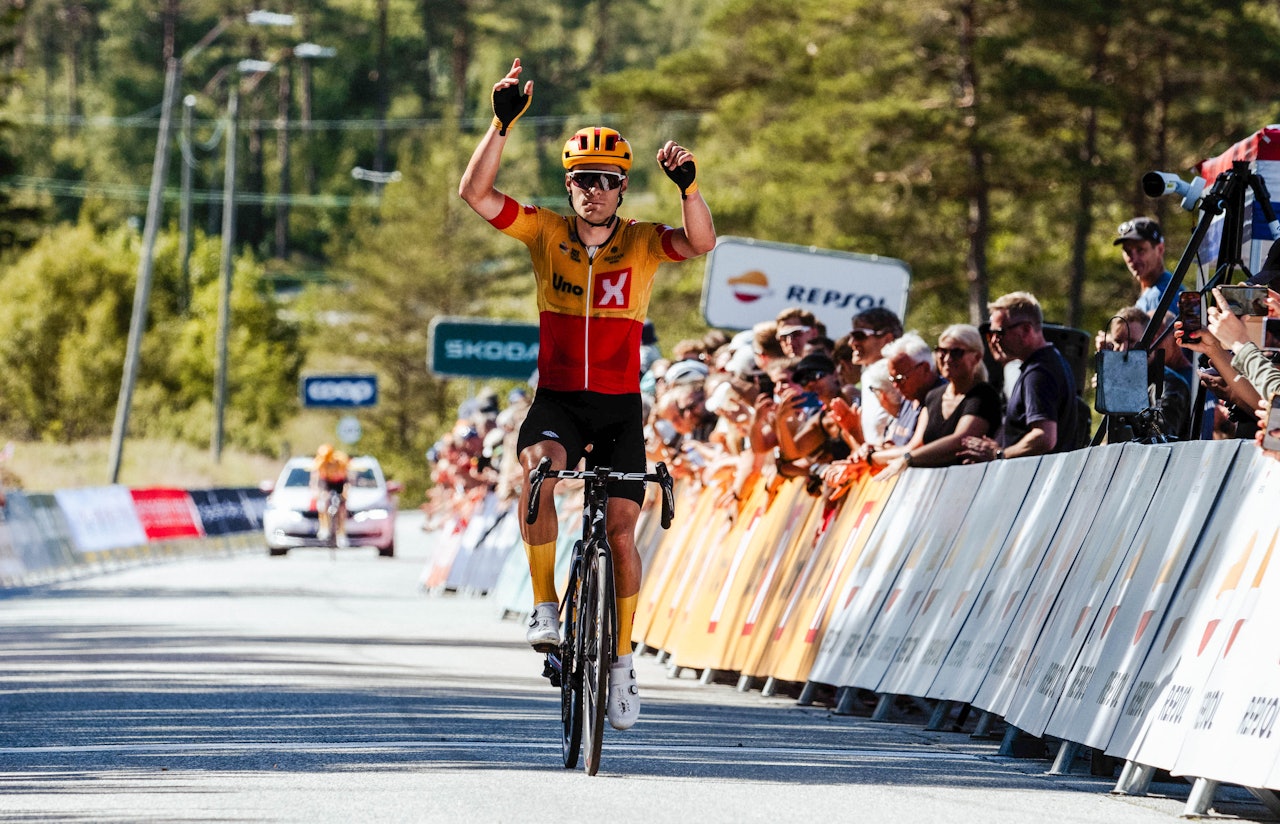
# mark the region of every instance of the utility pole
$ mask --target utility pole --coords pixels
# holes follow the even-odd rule
[[[229,86],[224,176],[220,279],[220,296],[217,321],[217,355],[215,371],[215,419],[211,449],[214,462],[220,464],[224,437],[224,418],[227,390],[228,341],[232,284],[233,251],[236,225],[235,190],[238,129],[238,78]]]

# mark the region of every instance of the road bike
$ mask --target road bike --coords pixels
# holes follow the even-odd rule
[[[541,484],[547,478],[584,480],[583,537],[576,542],[572,552],[568,585],[560,605],[562,641],[558,648],[546,653],[543,674],[561,691],[562,753],[565,768],[576,768],[580,751],[585,744],[585,772],[594,776],[599,768],[603,728],[607,705],[610,670],[617,657],[617,620],[612,557],[605,526],[609,482],[636,481],[658,484],[661,490],[661,526],[668,529],[674,516],[673,480],[664,463],[657,463],[654,473],[622,473],[606,467],[584,470],[551,470],[549,459],[544,458],[530,474],[530,491],[526,523],[533,524],[537,519]]]
[[[331,557],[336,557],[336,549],[345,544],[345,531],[341,532],[344,540],[340,541],[340,518],[343,508],[343,501],[342,494],[338,489],[330,488],[325,492],[323,502],[328,524],[328,533],[324,544],[331,549]],[[319,529],[323,529],[323,519],[321,519]]]

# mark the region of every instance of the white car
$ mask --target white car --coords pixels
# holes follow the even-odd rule
[[[274,484],[263,484],[269,494],[263,516],[264,538],[271,556],[285,555],[290,548],[330,546],[328,542],[318,539],[319,521],[314,494],[310,486],[312,458],[301,457],[288,460]],[[398,482],[387,482],[378,461],[370,456],[351,457],[348,474],[346,535],[350,546],[374,546],[382,557],[394,557],[394,531],[397,507],[396,497],[402,488]]]

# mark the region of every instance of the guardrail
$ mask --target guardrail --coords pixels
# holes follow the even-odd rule
[[[0,586],[21,586],[87,571],[182,556],[214,554],[262,547],[261,524],[266,493],[256,488],[226,488],[191,490],[168,488],[130,488],[116,485],[36,493],[8,489],[5,494],[4,520],[0,522]]]
[[[737,674],[740,690],[758,683],[770,693],[782,682],[804,684],[800,701],[809,702],[823,687],[836,688],[837,712],[850,712],[858,690],[879,694],[876,717],[885,717],[894,695],[933,700],[938,713],[961,704],[1007,723],[1006,750],[1018,734],[1062,741],[1055,770],[1064,771],[1081,746],[1126,762],[1116,792],[1142,793],[1156,768],[1198,779],[1187,805],[1189,815],[1206,811],[1218,781],[1248,787],[1274,811],[1280,804],[1268,789],[1280,786],[1280,556],[1280,466],[1249,444],[1228,440],[1156,446],[1114,445],[1058,455],[938,469],[913,468],[886,482],[866,476],[838,502],[809,497],[798,480],[753,486],[734,510],[716,509],[720,486],[678,488],[677,523],[663,534],[647,508],[638,536],[646,572],[632,637],[645,649],[659,651],[674,669],[696,669],[708,683],[718,674]],[[516,516],[492,500],[439,531],[452,545],[424,574],[424,586],[490,593],[504,613],[525,613],[531,604],[527,569],[513,522]],[[561,506],[561,542],[573,541],[579,517]]]

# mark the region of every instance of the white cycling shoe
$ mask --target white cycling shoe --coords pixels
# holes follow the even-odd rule
[[[640,714],[640,700],[635,671],[629,660],[611,669],[608,698],[607,717],[610,724],[615,730],[627,730],[635,724]]]
[[[536,604],[529,620],[529,628],[527,634],[527,641],[539,652],[551,652],[557,649],[561,643],[559,615],[559,607],[557,603],[550,602]]]

